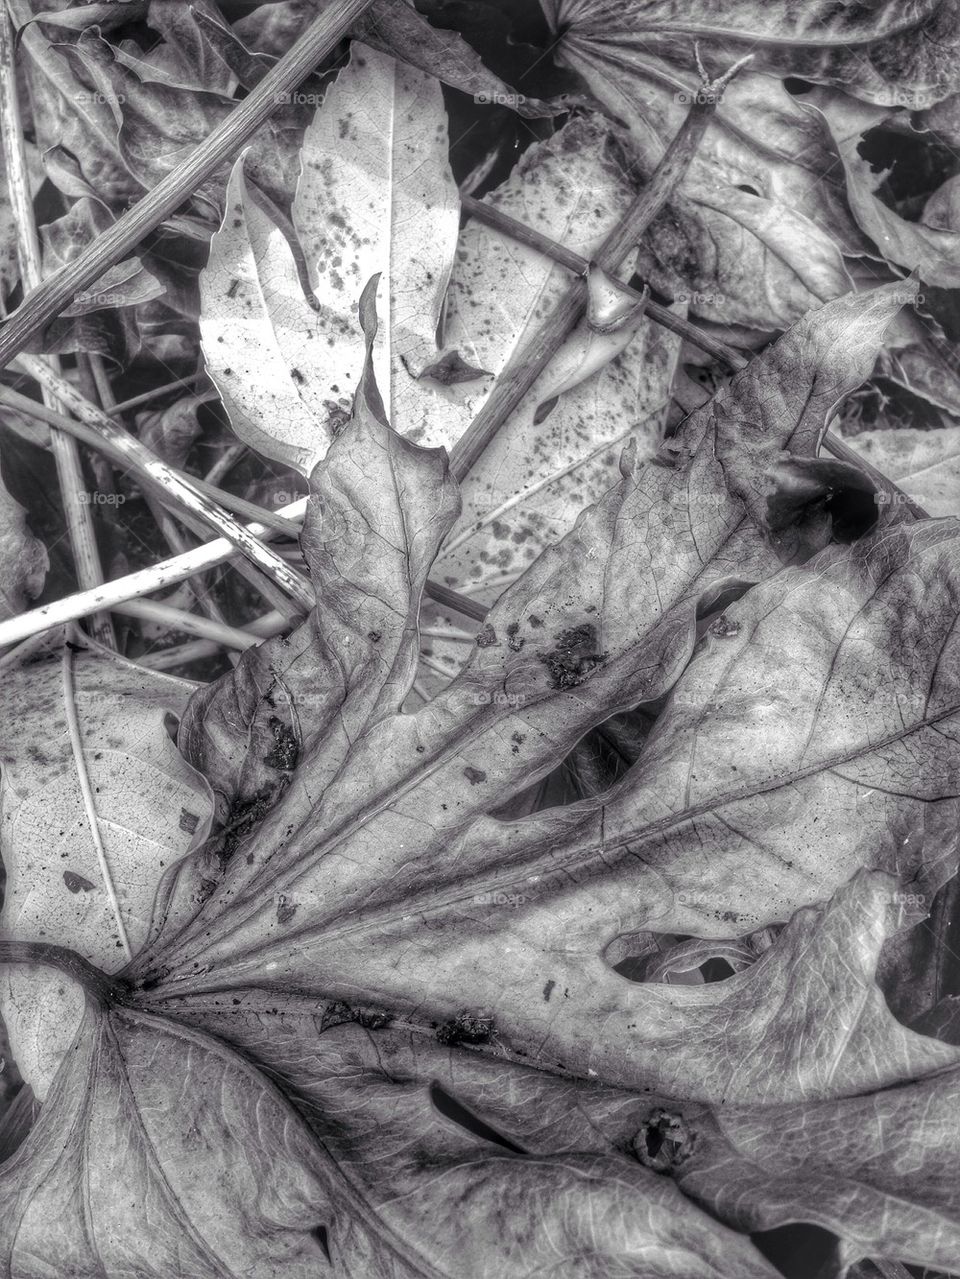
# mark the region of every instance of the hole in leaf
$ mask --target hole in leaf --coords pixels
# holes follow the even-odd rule
[[[540,425],[550,414],[556,406],[559,400],[559,396],[554,396],[538,405],[533,418],[534,425]]]
[[[643,982],[645,971],[648,965],[647,957],[631,956],[612,966],[615,972],[634,982]]]
[[[633,1139],[633,1150],[640,1163],[657,1172],[668,1173],[685,1162],[696,1147],[696,1134],[681,1116],[656,1107]]]
[[[527,1152],[488,1124],[445,1090],[438,1082],[434,1081],[430,1086],[430,1098],[437,1111],[446,1118],[472,1134],[517,1154],[526,1154]]]
[[[329,1245],[329,1237],[328,1228],[324,1225],[320,1225],[313,1228],[310,1232],[311,1236],[315,1239],[323,1252],[328,1263],[332,1265],[332,1257]]]
[[[837,1261],[837,1239],[832,1233],[818,1226],[806,1223],[793,1223],[769,1230],[751,1233],[751,1239],[758,1250],[789,1279],[809,1279],[821,1269]]]
[[[710,958],[699,969],[705,983],[724,981],[735,974],[735,970],[724,958]]]

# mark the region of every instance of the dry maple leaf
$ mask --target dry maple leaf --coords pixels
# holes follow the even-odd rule
[[[299,631],[245,654],[237,670],[195,696],[181,726],[181,747],[217,790],[220,815],[255,814],[223,849],[222,877],[187,924],[163,928],[119,975],[107,976],[65,949],[5,945],[2,956],[44,960],[84,985],[87,1012],[35,1128],[0,1172],[0,1274],[25,1279],[56,1274],[206,1277],[334,1274],[344,1277],[569,1275],[770,1279],[776,1273],[741,1232],[793,1219],[794,1203],[841,1234],[845,1261],[877,1254],[940,1266],[956,1255],[958,1137],[947,1119],[960,1051],[898,1024],[873,979],[881,947],[956,868],[959,696],[955,522],[905,523],[888,507],[853,545],[828,544],[831,518],[841,526],[843,490],[824,486],[777,537],[767,526],[786,447],[809,478],[826,416],[870,366],[885,326],[911,291],[893,287],[833,303],[808,317],[685,424],[673,450],[641,466],[627,453],[620,482],[500,598],[458,679],[416,714],[402,713],[419,657],[418,615],[424,580],[459,507],[443,451],[418,448],[388,427],[372,373],[375,314],[371,287],[360,302],[368,356],[352,419],[314,470],[304,544],[319,604]],[[497,816],[503,804],[553,767],[586,729],[619,709],[670,692],[641,759],[610,792],[519,820]],[[645,929],[730,937],[779,920],[787,924],[760,958],[733,978],[704,987],[630,982],[611,966],[613,943]],[[841,1160],[821,1149],[824,1123],[856,1135]],[[902,1162],[886,1158],[901,1123],[915,1124]],[[715,615],[695,650],[696,614]],[[730,1191],[736,1176],[752,1187],[749,1203]]]

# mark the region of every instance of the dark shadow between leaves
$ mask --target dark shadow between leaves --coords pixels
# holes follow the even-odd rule
[[[492,1127],[444,1089],[438,1082],[434,1081],[430,1086],[429,1094],[432,1103],[438,1113],[468,1132],[513,1153],[523,1155],[528,1154],[526,1150]]]

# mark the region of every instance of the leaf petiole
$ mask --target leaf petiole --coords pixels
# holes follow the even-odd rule
[[[102,1006],[115,1005],[126,1001],[130,989],[128,983],[121,978],[105,973],[76,952],[65,947],[42,942],[26,941],[0,941],[0,964],[40,964],[54,968],[80,985],[90,999]]]

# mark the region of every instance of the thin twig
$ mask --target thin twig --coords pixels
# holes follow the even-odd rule
[[[195,639],[170,648],[154,650],[139,656],[134,659],[138,665],[157,671],[166,671],[196,660],[214,656],[222,652],[222,646],[213,640]]]
[[[4,368],[47,324],[108,269],[135,249],[146,235],[184,204],[217,169],[237,152],[313,69],[330,53],[374,0],[338,0],[338,4],[325,6],[308,28],[247,96],[190,155],[73,260],[28,295],[0,331],[0,368]]]
[[[220,483],[239,461],[246,451],[246,446],[240,443],[227,446],[220,454],[205,476],[206,483],[213,485]]]
[[[181,554],[190,546],[169,511],[157,497],[151,485],[144,488],[144,497],[162,536],[172,554]],[[198,607],[215,627],[221,628],[219,635],[234,634],[212,593],[211,584],[206,575],[198,575],[197,581],[190,583],[191,593]],[[116,416],[116,399],[101,356],[91,355],[86,358],[95,387],[99,405],[111,418]],[[141,602],[129,602],[115,610],[125,615],[138,617],[142,620],[159,620],[157,613],[149,610],[169,610],[169,603]],[[239,659],[231,646],[228,650],[228,660],[235,665]],[[168,618],[168,624],[173,625],[176,619]],[[235,645],[243,649],[246,643]],[[181,630],[186,629],[181,622]]]
[[[461,196],[462,207],[480,221],[505,235],[542,253],[579,276],[585,276],[590,262],[537,230],[526,225],[500,209],[468,196]],[[705,333],[690,321],[683,319],[647,298],[646,314],[650,319],[680,336],[704,352],[723,362],[734,374],[747,367],[748,360],[733,348]],[[928,512],[893,481],[831,431],[827,431],[822,442],[823,448],[837,458],[856,466],[869,476],[881,491],[895,495],[899,504],[904,507],[917,519],[929,518]],[[621,284],[624,291],[640,302],[644,294],[626,284]]]
[[[61,402],[81,421],[91,426],[107,440],[126,466],[138,467],[141,477],[161,490],[187,514],[191,514],[225,535],[248,559],[305,610],[312,605],[312,591],[305,579],[293,570],[270,548],[254,536],[230,514],[207,496],[193,478],[177,472],[111,418],[84,399],[71,385],[55,375],[43,362],[31,356],[21,355],[18,360],[34,379],[56,393]]]
[[[0,622],[0,647],[17,642],[63,623],[81,618],[100,608],[112,609],[115,605],[130,599],[141,598],[183,581],[197,573],[229,561],[239,554],[234,544],[223,536],[187,552],[84,592],[79,592]],[[305,498],[282,509],[287,516],[302,515],[306,505]],[[249,527],[249,533],[257,537],[269,536],[270,532],[262,525],[254,524]]]
[[[489,610],[486,606],[429,579],[425,588],[425,594],[435,602],[450,608],[464,616],[480,621],[484,620]]]
[[[202,617],[159,601],[149,600],[137,600],[119,603],[113,606],[113,611],[142,620],[159,623],[181,632],[214,641],[222,646],[243,651],[258,644],[261,638],[211,617]]]
[[[0,2],[0,124],[8,190],[13,208],[22,283],[25,292],[42,285],[41,255],[29,182],[17,86],[14,32],[6,1]],[[91,506],[83,501],[86,486],[78,447],[72,439],[55,430],[51,433],[50,446],[55,461],[63,508],[78,584],[82,588],[91,588],[105,580],[94,528]],[[91,619],[92,632],[108,647],[116,649],[116,638],[109,614],[97,613]],[[44,390],[44,400],[52,409],[59,406],[50,390]],[[59,361],[51,355],[50,366],[59,372]]]
[[[461,196],[462,209],[480,221],[503,234],[540,252],[579,276],[585,276],[591,265],[590,261],[539,231],[530,227],[497,207],[469,196]],[[705,353],[723,362],[734,372],[746,367],[747,359],[738,351],[701,330],[694,324],[646,297],[646,315],[661,326],[677,334]],[[644,301],[644,293],[622,282],[623,291],[638,302]]]
[[[587,283],[579,277],[533,336],[512,354],[495,382],[489,396],[451,452],[450,468],[459,480],[465,478],[510,414],[514,411],[582,317],[587,301]],[[707,91],[697,94],[686,118],[642,191],[638,194],[598,250],[595,259],[600,268],[613,274],[669,199],[686,172],[720,100],[725,85],[751,57],[738,61],[723,77],[707,86]]]
[[[145,486],[152,485],[152,477],[134,460],[117,450],[107,437],[85,423],[59,414],[9,388],[0,386],[0,400],[41,421],[58,424],[94,449],[105,453],[119,463],[125,472],[134,473]],[[268,528],[295,538],[299,536],[299,525],[273,512],[228,493],[189,475],[187,479],[223,506]],[[290,620],[302,614],[302,604],[291,604],[290,598],[254,565],[241,558],[233,562],[232,567],[274,608],[281,610]],[[163,488],[155,489],[161,500],[174,509],[183,523],[202,540],[208,533],[208,523],[198,520]],[[187,548],[173,548],[176,555]]]
[[[215,655],[222,651],[223,644],[216,639],[196,639],[168,648],[155,650],[138,656],[135,660],[137,664],[156,670],[165,670],[197,659]],[[275,609],[248,624],[245,630],[254,643],[280,634],[290,628],[289,620]],[[137,606],[131,605],[120,606],[124,608]]]
[[[158,479],[146,469],[145,456],[161,461],[146,445],[141,444],[142,454],[134,458],[116,444],[118,426],[107,435],[78,418],[71,418],[8,387],[0,386],[0,401],[21,412],[70,434],[93,449],[100,451],[124,467],[125,471],[136,476],[138,480],[156,489]],[[190,483],[211,499],[232,512],[294,538],[299,535],[299,526],[276,513],[229,492],[204,479],[191,475],[165,463],[171,473]],[[183,504],[165,489],[160,489],[160,498],[168,501],[179,511]],[[83,399],[66,384],[67,392]],[[130,434],[123,430],[124,438]],[[96,408],[85,400],[87,406]]]
[[[201,378],[203,374],[198,374],[193,376],[177,380],[152,389],[123,401],[116,403],[108,410],[111,416],[117,417],[173,392],[181,392]]]

